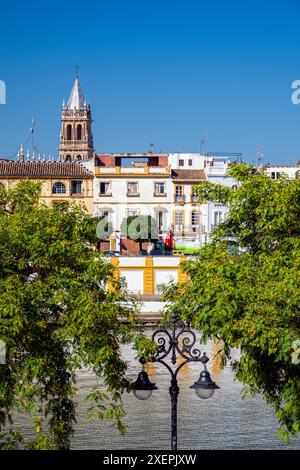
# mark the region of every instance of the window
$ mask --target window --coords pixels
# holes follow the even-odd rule
[[[198,197],[196,193],[194,192],[192,192],[191,197],[191,201],[194,202],[198,202]]]
[[[222,218],[222,212],[218,211],[214,212],[214,224],[215,226],[219,224]]]
[[[76,159],[78,162],[82,160],[82,156],[81,155],[77,155]]]
[[[175,201],[178,202],[184,202],[183,187],[184,186],[175,186]]]
[[[199,212],[197,211],[192,211],[191,218],[192,226],[198,226],[199,224]]]
[[[188,165],[191,166],[193,165],[193,163],[192,159],[189,159],[188,161]]]
[[[100,182],[100,188],[99,195],[111,195],[111,183],[109,182]]]
[[[182,229],[183,223],[183,213],[181,212],[175,212],[175,231],[178,231]]]
[[[138,196],[138,183],[136,182],[129,182],[131,183],[127,183],[127,196]]]
[[[184,166],[184,160],[183,159],[179,159],[179,166]]]
[[[67,126],[67,140],[72,140],[72,126],[73,125],[69,124]]]
[[[178,197],[182,197],[183,193],[183,187],[181,186],[176,186],[175,189],[175,195]]]
[[[66,163],[67,162],[71,162],[72,158],[71,155],[67,155],[65,158]]]
[[[280,175],[280,172],[276,171],[275,172],[271,172],[271,179],[275,180],[279,179]]]
[[[82,127],[80,123],[78,126],[77,124],[77,140],[82,140]]]
[[[55,194],[66,194],[66,188],[65,184],[61,182],[58,182],[54,184],[52,188],[52,193]]]
[[[82,192],[82,182],[81,180],[73,181],[75,180],[71,181],[71,194],[81,194]]]
[[[155,183],[155,195],[165,195],[165,183],[163,182],[157,182],[159,183]]]

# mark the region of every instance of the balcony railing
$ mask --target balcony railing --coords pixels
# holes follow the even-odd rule
[[[111,193],[105,192],[107,193],[101,193],[100,191],[99,196],[100,197],[112,197],[112,193],[110,192]]]
[[[205,226],[201,224],[197,225],[175,225],[177,224],[173,225],[173,230],[175,234],[188,235],[198,235],[202,234],[206,232],[206,228]]]
[[[95,175],[111,174],[112,175],[132,175],[136,176],[141,175],[152,175],[154,176],[159,175],[170,176],[170,168],[162,166],[158,167],[153,167],[149,166],[143,167],[130,167],[114,166],[110,167],[100,166],[95,168]]]
[[[186,197],[185,195],[180,196],[176,195],[174,195],[174,201],[178,203],[185,203]]]

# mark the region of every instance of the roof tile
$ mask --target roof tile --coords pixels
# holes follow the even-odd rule
[[[8,161],[0,160],[0,177],[31,178],[43,179],[50,178],[93,178],[93,174],[83,167],[74,162],[32,162]]]
[[[175,169],[177,170],[172,170],[172,179],[176,180],[189,181],[193,181],[191,182],[197,181],[201,181],[206,180],[206,176],[204,170],[183,169]]]

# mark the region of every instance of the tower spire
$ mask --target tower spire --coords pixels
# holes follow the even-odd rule
[[[80,86],[78,76],[78,64],[75,68],[76,75],[73,87],[69,98],[66,105],[63,105],[62,114],[62,125],[60,134],[59,157],[59,161],[84,161],[93,158],[94,152],[92,130],[92,118],[90,105],[88,105]]]

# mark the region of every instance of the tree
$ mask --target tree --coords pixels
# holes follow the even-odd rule
[[[17,447],[69,449],[76,415],[74,396],[76,391],[76,369],[87,366],[104,381],[106,391],[97,388],[91,392],[94,413],[101,418],[112,418],[121,431],[123,413],[121,394],[132,387],[125,376],[126,364],[120,355],[121,343],[134,342],[138,355],[144,356],[151,348],[148,341],[134,329],[137,320],[134,300],[129,297],[122,284],[116,281],[113,269],[95,250],[96,236],[96,221],[86,213],[85,208],[75,203],[51,208],[37,204],[41,188],[38,184],[23,181],[8,193],[0,187],[0,339],[6,347],[6,365],[0,365],[0,447],[6,449]],[[28,412],[33,418],[36,437],[29,444],[13,426],[12,411]],[[124,317],[129,325],[120,322],[120,317]]]
[[[159,238],[158,231],[158,227],[156,221],[153,217],[146,215],[139,216],[130,216],[123,219],[121,226],[121,231],[123,235],[132,240],[139,242],[139,246],[141,251],[143,241],[155,241]]]
[[[99,240],[98,244],[97,245],[99,249],[100,251],[101,249],[101,241],[106,241],[104,240],[110,239],[109,238],[113,232],[113,227],[111,222],[109,222],[108,217],[105,215],[101,215],[103,216],[95,217],[94,219],[96,223],[96,233]]]
[[[238,181],[236,190],[206,182],[194,188],[198,195],[199,202],[216,201],[228,205],[228,215],[213,233],[212,242],[202,248],[197,259],[185,262],[184,269],[189,278],[188,284],[169,285],[164,291],[165,300],[171,301],[171,306],[178,308],[184,318],[191,321],[192,325],[201,331],[204,339],[222,340],[224,344],[223,359],[230,358],[230,347],[240,348],[241,353],[240,360],[232,364],[237,378],[245,384],[245,389],[251,393],[261,393],[267,402],[272,405],[280,424],[279,433],[286,439],[300,431],[300,304],[299,300],[300,284],[300,181],[283,177],[275,181],[268,178],[264,172],[243,164],[231,168],[228,173]],[[229,242],[234,239],[238,247],[229,249]]]

